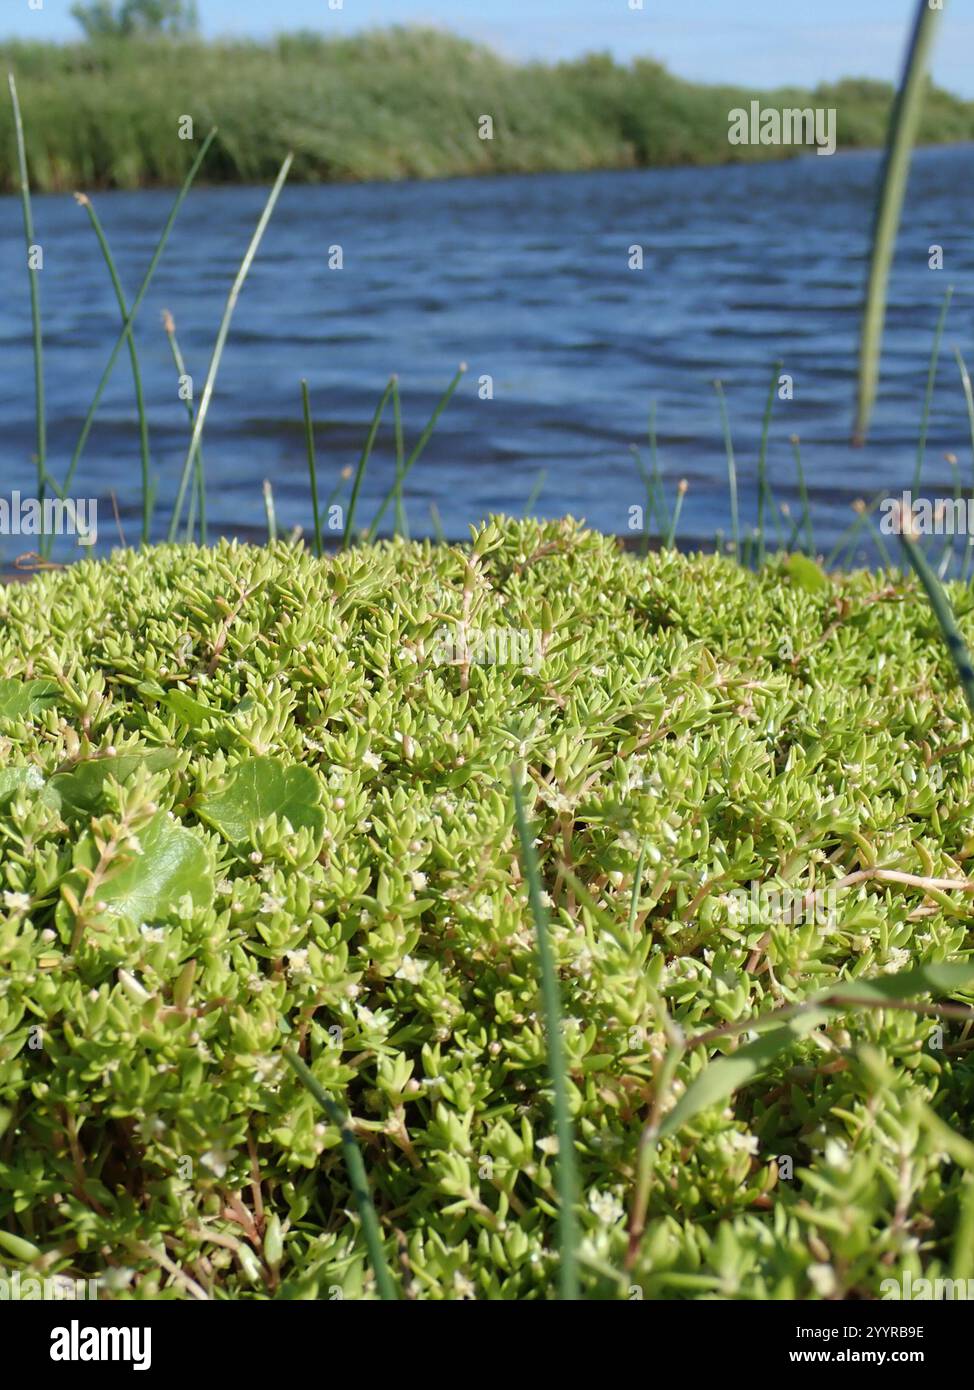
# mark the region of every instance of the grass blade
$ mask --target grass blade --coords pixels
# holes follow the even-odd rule
[[[974,962],[959,963],[935,962],[891,975],[845,981],[802,1002],[749,1021],[746,1025],[748,1032],[782,1020],[788,1020],[731,1053],[709,1062],[693,1081],[659,1127],[660,1139],[675,1134],[682,1126],[704,1110],[729,1098],[734,1092],[762,1074],[778,1055],[833,1014],[859,1007],[896,1007],[922,993],[946,994],[974,985]],[[704,1044],[690,1038],[687,1049]]]
[[[377,405],[356,471],[348,511],[341,549],[347,548],[353,534],[354,522],[358,499],[364,476],[386,406],[396,384],[396,377],[392,376]],[[396,487],[402,482],[398,474],[392,491],[387,500],[395,495]]]
[[[312,415],[307,380],[301,380],[304,424],[306,441],[313,514],[315,542],[315,554],[319,559],[322,555],[323,549],[318,489],[316,456]]]
[[[547,470],[540,469],[526,503],[523,514],[525,516],[530,516],[544,488],[547,476]]]
[[[392,394],[396,465],[396,486],[394,516],[394,535],[409,539],[408,524],[403,504],[402,487],[405,454],[398,375],[394,374],[394,384]]]
[[[294,156],[290,152],[282,165],[231,288],[225,307],[185,461],[178,493],[169,528],[169,541],[175,540],[187,487],[197,448],[200,444],[232,318],[241,292],[287,178]]]
[[[730,500],[732,540],[736,560],[740,564],[741,556],[739,522],[738,493],[735,457],[726,400],[721,380],[717,379],[714,384],[720,407],[727,460],[728,482]]]
[[[128,343],[139,424],[143,510],[142,543],[147,545],[150,539],[152,504],[152,495],[150,481],[150,456],[148,420],[137,350],[124,291],[111,250],[100,221],[90,198],[82,193],[75,193],[75,199],[87,213],[106,263],[121,315],[124,333]]]
[[[423,451],[438,421],[467,370],[467,365],[464,361],[459,366],[450,384],[434,410],[417,444],[406,461],[401,472],[397,476],[392,489],[386,496],[374,518],[368,531],[366,539],[370,542],[374,539],[385,512],[398,491],[401,491],[402,484]]]
[[[972,469],[974,469],[974,392],[972,388],[971,379],[964,359],[959,349],[955,347],[955,358],[957,362],[965,399],[971,443],[972,455]],[[962,582],[966,582],[971,559],[974,552],[974,533],[969,532],[965,552],[964,564],[961,576]]]
[[[556,1135],[558,1140],[557,1182],[559,1195],[559,1232],[560,1254],[559,1279],[560,1297],[565,1300],[579,1299],[576,1251],[578,1236],[575,1206],[578,1191],[573,1132],[568,1103],[568,1087],[561,1029],[561,1011],[555,964],[548,936],[547,916],[541,898],[541,879],[524,808],[521,790],[516,773],[512,773],[515,816],[521,849],[521,856],[537,938]]]
[[[215,127],[207,136],[180,189],[126,321],[109,357],[98,386],[89,408],[64,481],[56,490],[63,499],[71,485],[89,436],[98,408],[119,354],[147,293],[181,207],[217,134]]]
[[[926,446],[930,413],[942,338],[954,288],[950,285],[946,291],[943,303],[937,320],[929,364],[916,461],[912,486],[914,494],[919,491]]]
[[[202,447],[197,450],[196,463],[197,496],[199,511],[199,537],[201,545],[207,545],[205,474]],[[181,380],[189,377],[183,356],[176,337],[173,315],[167,310],[163,314],[163,324],[178,375]],[[186,405],[191,431],[195,420],[195,410],[191,399],[186,399]],[[192,516],[187,524],[186,541],[192,540]]]
[[[293,1050],[285,1048],[284,1056],[299,1078],[339,1131],[347,1173],[357,1207],[380,1298],[384,1301],[397,1301],[396,1289],[384,1255],[378,1218],[371,1198],[363,1160],[349,1118],[327,1094],[302,1059]]]
[[[802,521],[807,535],[808,555],[815,556],[814,534],[808,491],[801,458],[800,437],[796,434],[791,436],[795,459],[800,498],[802,503]]]
[[[446,544],[446,538],[441,519],[440,514],[435,502],[431,502],[429,508],[430,515],[436,541],[440,544]]]
[[[674,548],[676,534],[684,499],[688,486],[687,480],[681,479],[677,487],[677,495],[668,533],[665,539],[664,548]]]
[[[763,419],[757,473],[757,568],[761,567],[765,554],[764,515],[765,501],[769,505],[777,523],[777,516],[774,506],[774,501],[767,478],[767,456],[769,435],[775,397],[782,365],[781,361],[774,363]]]
[[[33,337],[33,352],[35,383],[35,407],[37,490],[37,500],[42,503],[45,496],[47,477],[47,456],[45,384],[39,282],[39,269],[30,265],[31,249],[36,243],[22,119],[14,74],[10,72],[8,77],[15,131],[25,239],[27,249]]]
[[[268,543],[272,544],[276,542],[278,536],[275,505],[271,481],[265,479],[262,486],[263,497],[267,524]]]
[[[926,593],[958,673],[969,708],[974,714],[974,670],[968,649],[958,627],[954,613],[947,595],[923,553],[909,533],[909,518],[900,513],[900,541],[911,565]]]
[[[940,10],[931,6],[927,0],[917,0],[916,18],[902,78],[891,117],[881,182],[874,215],[871,258],[861,330],[854,443],[861,446],[865,441],[877,392],[888,283],[907,183],[911,153],[918,129],[926,84],[926,71]]]

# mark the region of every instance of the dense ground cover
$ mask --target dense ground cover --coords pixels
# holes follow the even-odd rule
[[[0,66],[16,74],[28,129],[32,186],[52,190],[182,182],[205,131],[218,123],[221,136],[205,171],[210,180],[271,181],[287,148],[295,150],[294,180],[390,179],[719,162],[780,157],[791,152],[781,147],[728,144],[728,112],[759,97],[764,107],[835,107],[840,146],[881,146],[893,96],[890,85],[862,79],[768,93],[684,82],[649,60],[622,67],[603,54],[555,65],[509,63],[487,48],[438,31],[391,29],[337,41],[300,33],[269,44],[130,39],[71,45],[10,43],[0,46]],[[974,105],[934,89],[925,104],[919,139],[928,142],[974,139]],[[17,187],[10,110],[0,102],[0,191]],[[179,119],[188,114],[195,120],[196,142],[178,139]],[[494,121],[494,139],[479,139],[479,119],[488,113]]]
[[[974,1088],[965,1024],[905,1009],[848,1007],[822,1018],[664,1135],[657,1150],[645,1235],[624,1274],[640,1135],[654,1104],[668,1114],[713,1057],[740,1048],[739,1026],[847,980],[887,979],[930,961],[968,959],[970,915],[963,871],[974,848],[970,719],[928,605],[910,582],[861,572],[836,579],[773,558],[758,576],[719,557],[632,556],[572,523],[518,522],[483,531],[473,550],[394,542],[317,560],[296,546],[157,547],[0,589],[0,1257],[26,1271],[101,1276],[117,1297],[358,1297],[374,1288],[335,1131],[282,1058],[285,1045],[299,1048],[323,1087],[352,1112],[398,1289],[420,1298],[550,1298],[556,1284],[554,1152],[536,950],[511,799],[511,766],[519,768],[542,871],[559,974],[581,1188],[582,1280],[588,1297],[877,1297],[886,1277],[971,1273],[974,1149],[963,1137]],[[741,911],[756,882],[825,907],[787,921],[770,899]],[[685,1037],[730,1029],[685,1052],[670,1085],[661,1066],[679,1027]]]

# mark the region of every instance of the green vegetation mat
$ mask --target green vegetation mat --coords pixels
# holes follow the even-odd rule
[[[510,778],[515,766],[540,865],[558,976],[579,1182],[579,1277],[585,1297],[878,1297],[884,1277],[974,1274],[974,1147],[965,1138],[974,1084],[961,991],[945,960],[971,984],[967,863],[974,849],[970,718],[932,614],[912,580],[862,573],[827,580],[813,565],[772,560],[758,576],[719,557],[633,556],[573,523],[500,522],[468,550],[396,541],[316,560],[295,546],[155,547],[0,589],[0,1260],[24,1272],[100,1277],[112,1297],[363,1297],[377,1289],[335,1125],[286,1061],[285,1048],[303,1056],[321,1089],[351,1115],[398,1296],[548,1299],[558,1288],[556,1151],[535,927],[526,895]],[[640,1134],[657,1117],[644,1235],[630,1241]],[[854,980],[839,1008],[786,1012]],[[960,624],[970,635],[969,593],[952,587]],[[763,1016],[780,1008],[796,1026],[765,1033]],[[781,916],[792,892],[816,911]]]
[[[880,147],[884,143],[894,92],[889,84],[853,78],[807,90],[786,88],[768,91],[684,82],[650,59],[623,66],[603,54],[554,65],[509,63],[490,49],[435,30],[393,28],[335,41],[302,32],[269,43],[126,39],[69,45],[14,43],[0,44],[0,67],[15,73],[28,132],[31,185],[37,192],[181,183],[211,125],[221,130],[203,174],[208,180],[272,181],[288,148],[296,152],[292,181],[370,180],[711,163],[784,157],[802,151],[774,145],[730,145],[727,113],[758,98],[766,108],[836,108],[838,143],[844,147]],[[926,98],[917,137],[922,143],[974,139],[974,105],[932,88]],[[0,103],[0,192],[18,189],[12,119],[7,103]],[[178,138],[183,116],[193,117],[195,139]],[[493,139],[479,138],[483,114],[494,120]]]

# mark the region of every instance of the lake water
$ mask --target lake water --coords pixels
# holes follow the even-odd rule
[[[924,491],[941,496],[952,484],[945,452],[957,453],[965,483],[971,478],[970,440],[953,347],[959,345],[974,369],[974,242],[970,229],[974,147],[921,150],[914,163],[892,284],[881,393],[868,446],[850,446],[859,316],[879,155],[844,154],[753,166],[286,189],[237,308],[204,438],[211,530],[256,537],[264,528],[261,481],[272,479],[280,528],[311,522],[298,381],[307,376],[314,404],[323,492],[356,457],[388,374],[399,372],[408,448],[461,359],[470,370],[406,488],[412,533],[430,533],[433,502],[451,538],[491,510],[521,513],[542,470],[547,475],[535,510],[546,515],[574,514],[607,531],[625,532],[629,507],[644,500],[629,445],[645,442],[648,404],[656,402],[660,455],[669,490],[688,479],[680,537],[705,541],[728,524],[726,465],[713,378],[725,384],[738,459],[743,517],[752,517],[760,421],[773,362],[780,357],[794,382],[794,400],[777,402],[768,464],[778,500],[797,506],[790,435],[800,434],[821,545],[849,524],[854,499],[907,485],[913,469],[933,329],[947,284],[955,286],[930,425]],[[159,533],[169,512],[187,442],[187,422],[160,316],[171,309],[185,358],[200,391],[228,289],[267,193],[257,188],[198,188],[188,198],[139,319],[137,334],[151,417],[153,466],[160,490]],[[68,195],[35,200],[45,332],[51,470],[62,476],[119,324],[112,288],[85,214]],[[32,488],[33,392],[29,304],[18,201],[0,198],[0,496]],[[122,352],[82,464],[75,494],[99,497],[102,542],[115,540],[108,496],[115,491],[128,540],[137,539],[139,503],[138,437],[127,354]],[[134,296],[174,195],[166,190],[99,195],[96,203],[130,297]],[[391,409],[363,489],[360,517],[367,520],[390,482],[394,462]],[[945,270],[928,268],[928,247],[944,246]],[[628,268],[633,245],[644,247],[643,270]],[[343,269],[329,269],[329,247],[342,246]],[[481,399],[480,380],[490,376],[494,399]],[[29,546],[5,538],[5,558]]]

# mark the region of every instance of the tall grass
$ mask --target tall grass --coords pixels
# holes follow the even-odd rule
[[[47,476],[46,469],[46,413],[42,331],[39,286],[39,267],[33,262],[35,242],[31,196],[23,124],[15,77],[11,71],[8,76],[16,148],[17,172],[21,196],[30,290],[35,380],[36,457],[37,481],[37,497],[42,502],[45,496]]]
[[[559,1201],[559,1286],[561,1299],[572,1300],[579,1298],[577,1264],[578,1224],[575,1208],[578,1196],[578,1181],[568,1097],[568,1077],[561,1030],[562,1018],[555,962],[550,942],[547,914],[543,905],[540,873],[527,820],[520,781],[515,770],[512,780],[516,826],[520,843],[521,861],[536,933],[549,1069],[552,1087],[555,1130],[558,1145],[557,1182]]]
[[[877,392],[883,331],[885,323],[887,287],[906,189],[912,148],[918,141],[924,139],[931,108],[932,93],[927,93],[927,67],[940,10],[932,7],[927,0],[917,0],[917,10],[903,75],[891,116],[885,160],[875,209],[870,266],[860,340],[857,405],[854,440],[859,445],[865,441]]]
[[[170,525],[169,538],[172,542],[176,537],[186,490],[197,452],[199,448],[231,322],[241,292],[287,178],[294,156],[289,153],[281,166],[262,213],[230,290],[221,321],[199,407],[195,419]]]
[[[767,91],[684,82],[645,58],[625,67],[599,54],[553,65],[508,63],[487,48],[438,31],[392,28],[341,40],[297,33],[269,43],[128,40],[75,45],[7,44],[0,55],[18,75],[32,133],[30,160],[34,188],[45,190],[181,183],[192,157],[192,143],[177,138],[178,113],[190,113],[201,130],[219,122],[222,137],[208,168],[209,179],[271,183],[284,149],[295,150],[294,181],[421,178],[511,172],[704,164],[779,158],[787,151],[771,146],[730,146],[727,111],[758,96],[763,106],[836,107],[841,147],[881,147],[895,92],[885,84],[852,79],[813,90]],[[932,92],[917,132],[922,141],[974,138],[974,104]],[[0,117],[0,190],[18,186],[3,113]],[[478,138],[480,114],[494,114],[494,139]]]

